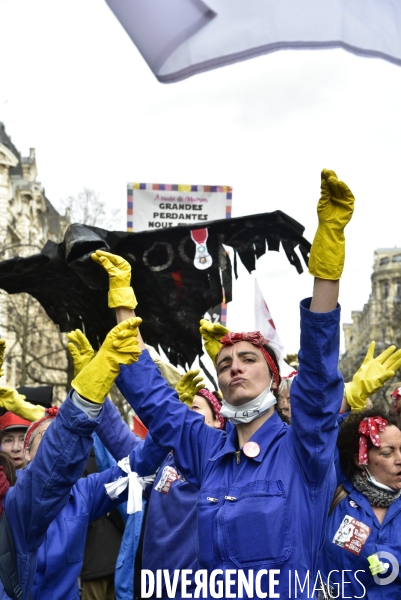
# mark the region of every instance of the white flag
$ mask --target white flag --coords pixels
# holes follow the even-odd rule
[[[294,374],[294,369],[283,360],[283,355],[284,347],[281,342],[269,309],[266,303],[256,277],[255,278],[255,297],[254,308],[255,330],[260,331],[269,343],[276,353],[280,369],[280,373],[282,377],[287,377]]]
[[[166,83],[179,81],[197,73],[282,49],[343,48],[358,55],[380,57],[401,66],[401,0],[128,0],[105,0],[132,40],[159,81]]]

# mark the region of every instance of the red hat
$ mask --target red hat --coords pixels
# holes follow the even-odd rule
[[[23,429],[21,428],[27,429],[31,425],[31,421],[23,419],[14,413],[9,411],[7,411],[4,415],[0,417],[0,431],[3,431],[17,429]]]

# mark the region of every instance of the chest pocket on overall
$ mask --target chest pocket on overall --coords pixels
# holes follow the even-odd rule
[[[230,493],[234,499],[225,502],[224,512],[225,535],[230,559],[239,567],[248,567],[266,565],[275,565],[288,559],[292,551],[292,544],[290,538],[289,517],[287,499],[283,483],[279,481],[256,481],[241,487],[231,488]]]

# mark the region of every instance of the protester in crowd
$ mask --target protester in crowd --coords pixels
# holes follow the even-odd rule
[[[291,387],[292,379],[283,379],[280,384],[278,389],[277,402],[277,409],[281,417],[282,414],[286,423],[290,424],[291,418],[291,414],[290,391]]]
[[[145,476],[155,473],[165,458],[168,451],[155,445],[149,435],[144,442],[133,433],[122,419],[117,409],[107,397],[104,403],[101,421],[96,431],[95,441],[94,445],[98,452],[97,459],[101,458],[98,465],[101,472],[107,468],[103,455],[99,457],[99,448],[102,447],[103,453],[109,451],[109,457],[118,462],[129,454],[131,467],[139,476]],[[134,569],[143,519],[143,511],[138,511],[132,514],[126,515],[126,524],[115,568],[114,591],[117,600],[124,600],[134,597]],[[93,358],[94,352],[88,340],[80,330],[76,330],[67,335],[70,341],[68,345],[74,364],[74,374],[79,373]],[[156,352],[152,349],[158,365],[167,376],[177,379],[176,370],[171,365],[163,364]],[[98,592],[94,589],[99,587],[92,578],[88,584],[83,580],[83,595],[90,595]],[[104,552],[103,565],[110,551],[102,545],[98,550]],[[106,582],[106,594],[111,592],[110,582]],[[100,578],[99,584],[105,583],[104,578]],[[88,569],[84,573],[85,580]],[[93,547],[91,534],[90,542]],[[92,559],[92,571],[94,567]]]
[[[7,411],[0,418],[0,445],[3,451],[7,452],[13,460],[16,469],[20,469],[26,466],[26,461],[24,456],[23,447],[25,434],[31,422],[31,421],[22,418],[13,412]],[[4,386],[0,386],[0,406],[4,406],[2,401],[5,393],[9,390]]]
[[[26,466],[26,462],[23,449],[24,445],[24,437],[28,428],[32,422],[40,418],[44,415],[44,409],[36,404],[47,402],[52,398],[52,386],[40,386],[36,388],[22,387],[20,391],[8,386],[0,386],[0,408],[6,411],[0,418],[0,444],[7,453],[13,458],[16,469],[20,469]],[[0,340],[1,344],[0,349],[0,373],[2,376],[3,372],[2,367],[6,345],[4,340]],[[35,398],[35,404],[30,404],[26,399],[24,392],[29,393],[31,397]],[[21,398],[24,402],[18,407],[17,406]]]
[[[125,517],[128,503],[124,502],[117,507],[113,508],[88,524],[82,566],[80,574],[81,592],[81,600],[115,600],[114,575],[118,556],[124,531],[125,521],[119,509],[125,510]],[[98,468],[97,463],[99,456],[99,447],[101,443],[95,433],[95,442],[84,471],[83,477],[108,470],[112,465],[108,464],[106,468]],[[114,466],[117,461],[113,461]]]
[[[394,345],[388,347],[374,359],[375,343],[373,340],[368,348],[366,355],[361,365],[350,382],[345,383],[343,400],[339,414],[347,416],[349,411],[361,410],[371,405],[370,396],[374,394],[383,386],[385,382],[392,378],[397,370],[401,367],[401,350],[397,350]],[[288,419],[289,425],[291,418],[290,393],[292,379],[283,379],[279,387],[277,402],[277,407],[278,413]],[[340,415],[339,422],[343,420]]]
[[[182,476],[174,462],[174,454],[169,452],[165,458],[166,450],[158,449],[159,455],[163,460],[153,485],[146,488],[145,495],[149,500],[145,530],[143,535],[142,568],[154,572],[158,569],[167,569],[172,577],[175,570],[191,569],[195,570],[197,566],[196,549],[196,507],[199,491]],[[191,409],[204,417],[205,423],[217,429],[225,429],[225,419],[220,416],[221,401],[218,394],[205,389],[203,381],[198,371],[190,371],[181,377],[176,387],[181,401]],[[149,435],[144,443],[138,440],[121,418],[116,408],[107,400],[105,406],[106,413],[103,417],[97,433],[118,461],[121,447],[126,449],[138,443],[143,443],[145,454],[152,452],[153,443]],[[126,564],[124,570],[122,563],[132,556],[134,562],[140,532],[138,521],[132,525],[129,520],[124,534],[121,555],[117,561],[116,582],[116,598],[132,598],[134,591],[133,581]],[[140,597],[140,570],[136,569],[137,577],[135,589],[135,597]],[[157,364],[165,373],[169,373],[168,364],[162,364],[159,360]],[[114,438],[118,443],[113,442],[113,437],[104,433],[106,427],[114,432]],[[162,585],[161,598],[168,598],[166,587]],[[194,591],[195,584],[192,577],[187,589]],[[179,590],[174,597],[182,597]]]
[[[113,329],[106,338],[97,356],[73,381],[75,392],[71,393],[61,407],[57,417],[44,436],[38,426],[35,437],[32,441],[31,452],[35,452],[35,459],[23,470],[14,486],[9,487],[9,482],[0,470],[0,488],[2,492],[2,507],[10,525],[11,535],[17,561],[21,600],[29,600],[36,569],[37,550],[43,541],[48,527],[58,513],[68,502],[71,488],[81,474],[92,445],[92,434],[99,421],[99,415],[105,397],[119,372],[120,364],[137,360],[139,352],[137,340],[135,336],[138,319],[133,319]],[[2,581],[0,585],[0,600],[13,597],[13,592],[7,593],[6,588],[10,582]],[[71,558],[74,559],[74,548],[71,548]],[[18,591],[16,581],[14,587]]]
[[[93,474],[80,480],[72,487],[67,505],[62,508],[50,525],[43,542],[38,551],[37,569],[34,580],[32,598],[42,600],[60,598],[79,599],[78,579],[82,566],[87,528],[90,522],[107,513],[126,500],[126,493],[112,499],[105,492],[105,485],[127,474],[117,465],[100,473]],[[34,459],[43,438],[58,412],[56,406],[46,410],[45,416],[30,425],[25,437],[25,453],[28,464]],[[139,441],[131,445],[130,463],[132,470],[139,471],[142,475],[142,468],[153,474],[166,452],[158,450],[157,462],[152,461],[149,468],[149,457],[142,461],[142,452],[136,453],[134,448],[140,445]],[[30,409],[34,412],[38,408],[26,402],[25,397],[20,395],[14,390],[13,398],[14,408],[20,412],[28,415]],[[93,352],[91,357],[74,362],[76,379],[79,379],[79,373],[93,357]],[[81,338],[74,332],[68,335],[78,346],[84,336],[80,331]],[[106,434],[113,439],[113,444],[118,444],[119,440],[113,438],[113,431],[109,430]],[[108,547],[102,553],[107,555]],[[79,350],[72,344],[78,355]],[[114,588],[111,595],[114,599]]]
[[[188,593],[194,593],[195,586],[194,573],[198,567],[196,552],[197,524],[197,502],[199,498],[199,488],[193,485],[182,473],[175,459],[175,452],[170,452],[161,466],[148,496],[149,502],[143,541],[142,569],[151,571],[156,574],[157,570],[164,569],[168,570],[172,581],[175,570],[188,570],[192,572],[188,577]],[[220,415],[221,401],[216,394],[205,388],[202,380],[198,375],[199,371],[188,371],[177,384],[177,392],[182,403],[185,403],[192,412],[200,416],[206,426],[222,432],[225,428],[225,419]],[[165,582],[162,582],[161,596],[164,600],[168,598]],[[181,598],[180,576],[174,598]]]
[[[197,566],[196,551],[196,506],[199,490],[184,479],[175,464],[173,453],[169,453],[161,465],[153,485],[147,488],[145,494],[149,500],[147,520],[143,537],[142,568],[154,572],[158,569],[168,569],[172,577],[175,570],[191,569],[195,570]],[[184,403],[192,410],[203,416],[206,424],[217,429],[224,429],[227,420],[220,416],[221,400],[218,393],[213,393],[206,389],[198,370],[190,371],[180,378],[176,386],[180,401]],[[140,443],[148,448],[147,453],[153,451],[150,436],[143,443],[130,431],[111,402],[106,401],[104,414],[97,433],[118,461],[122,448],[126,449]],[[118,567],[116,574],[116,597],[127,598],[133,596],[132,573],[129,581],[129,571],[125,569],[123,578],[120,566],[122,560],[127,560],[133,547],[138,545],[138,528],[136,523],[124,536],[122,557],[117,561]],[[81,352],[88,356],[88,342],[80,331],[79,337],[74,340],[77,347],[71,348],[74,361],[79,361],[77,353]],[[176,377],[176,369],[158,357],[157,365],[166,377]],[[137,581],[136,597],[140,597],[140,574]],[[167,598],[166,586],[162,585],[161,594],[163,598]],[[106,428],[114,432],[114,442],[111,435],[105,435]],[[188,588],[193,591],[195,586],[193,577]],[[174,597],[181,598],[179,591]]]
[[[358,597],[373,600],[398,598],[401,587],[401,575],[398,571],[398,564],[401,560],[400,532],[401,524],[401,432],[394,415],[375,407],[353,413],[343,422],[338,440],[341,467],[345,477],[343,484],[337,488],[330,512],[325,541],[319,561],[319,567],[326,589],[320,592],[319,599],[330,597]],[[346,523],[349,534],[345,537],[340,534]],[[397,576],[391,581],[391,576],[397,572]]]
[[[299,373],[292,385],[293,414],[291,428],[283,423],[274,410],[275,396],[280,380],[276,357],[259,332],[244,334],[231,333],[217,341],[222,347],[218,353],[216,363],[219,385],[224,397],[221,414],[237,425],[230,434],[205,425],[203,418],[185,409],[157,371],[147,352],[143,351],[135,368],[122,368],[118,381],[119,388],[149,429],[155,442],[173,448],[175,462],[185,478],[199,489],[197,542],[199,567],[208,571],[232,569],[233,589],[238,587],[237,570],[241,569],[266,593],[269,589],[269,576],[258,577],[261,569],[278,569],[280,573],[276,590],[285,598],[291,586],[290,574],[296,570],[300,577],[316,572],[318,550],[323,540],[325,524],[334,482],[333,456],[337,435],[337,417],[343,393],[343,380],[337,368],[339,345],[339,309],[337,305],[339,283],[344,261],[344,228],[352,216],[354,199],[348,187],[331,171],[323,170],[321,180],[322,196],[318,207],[319,225],[311,251],[309,269],[316,279],[312,299],[301,302],[301,349],[299,355]],[[118,289],[117,320],[131,317],[136,304],[130,282],[129,264],[119,258],[97,250],[94,257],[110,274],[110,295]]]
[[[4,451],[0,450],[0,467],[2,467],[7,480],[11,486],[15,485],[16,481],[16,471],[15,467],[14,462],[8,453]]]
[[[80,478],[71,489],[68,503],[62,508],[48,528],[44,541],[38,551],[37,569],[34,580],[32,595],[32,599],[49,600],[66,598],[78,600],[80,596],[77,581],[82,567],[87,530],[90,522],[109,512],[119,504],[126,500],[126,492],[115,499],[111,499],[105,492],[105,485],[127,474],[117,465],[101,473],[94,473],[85,478]],[[49,414],[33,424],[28,430],[25,441],[25,450],[28,463],[34,459],[40,445],[50,429],[58,408],[47,409]]]
[[[400,416],[401,410],[401,382],[397,382],[399,383],[396,383],[390,395],[393,410],[396,415]]]
[[[354,375],[351,381],[345,384],[344,395],[347,402],[347,409],[356,410],[361,410],[365,408],[367,399],[378,391],[384,384],[387,381],[394,376],[396,372],[401,366],[401,350],[396,350],[396,346],[392,345],[385,349],[381,354],[374,358],[375,346],[375,342],[371,341],[367,353],[361,365],[358,370]]]

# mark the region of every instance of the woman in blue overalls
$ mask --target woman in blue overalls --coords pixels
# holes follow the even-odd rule
[[[342,425],[338,441],[341,466],[345,478],[338,504],[334,500],[328,522],[326,538],[319,561],[319,567],[324,581],[331,589],[332,597],[361,597],[371,600],[397,599],[401,597],[401,575],[398,570],[401,558],[401,431],[395,417],[378,408],[372,408],[352,413]]]
[[[337,417],[343,394],[343,381],[338,369],[340,309],[337,304],[339,283],[344,261],[344,228],[352,215],[354,199],[348,187],[338,180],[334,172],[323,170],[321,181],[322,196],[318,206],[319,224],[309,259],[309,270],[316,277],[313,298],[301,302],[301,335],[298,374],[292,385],[291,396],[293,415],[291,428],[282,422],[275,411],[275,391],[279,383],[279,374],[274,354],[258,333],[242,335],[229,334],[223,341],[216,363],[219,385],[224,397],[222,413],[237,426],[229,433],[207,427],[202,419],[181,404],[173,390],[167,386],[145,350],[135,365],[121,369],[117,385],[150,430],[154,442],[174,450],[176,463],[184,477],[200,490],[198,502],[198,566],[209,573],[219,570],[221,579],[233,581],[229,591],[237,595],[241,586],[238,570],[242,572],[253,588],[243,591],[245,596],[279,593],[281,598],[295,597],[295,587],[300,581],[304,591],[297,590],[298,597],[310,597],[317,570],[317,556],[323,540],[327,514],[334,487],[333,457],[337,435]],[[95,258],[110,274],[112,290],[118,286],[120,258],[98,251]],[[132,316],[133,304],[122,302],[116,316],[119,320]],[[126,285],[126,268],[124,274],[123,289]]]

